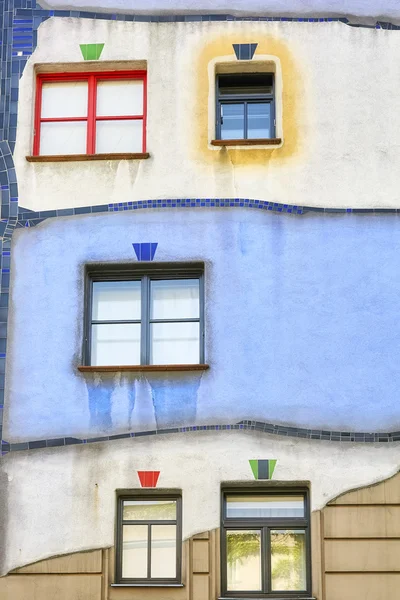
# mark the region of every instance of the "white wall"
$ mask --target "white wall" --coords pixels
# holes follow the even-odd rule
[[[114,544],[115,520],[115,490],[140,488],[136,470],[161,470],[158,488],[178,488],[183,490],[183,538],[219,526],[220,514],[220,483],[230,481],[254,481],[248,460],[274,458],[277,462],[273,481],[311,481],[312,510],[320,509],[330,500],[345,491],[387,478],[399,470],[399,443],[375,445],[338,443],[293,439],[250,432],[226,431],[164,435],[80,446],[12,453],[5,458],[1,465],[8,477],[8,518],[6,571],[51,556],[94,548],[108,547]]]
[[[155,198],[220,197],[244,197],[291,204],[333,207],[399,207],[400,115],[398,108],[398,91],[400,87],[400,36],[398,32],[348,27],[341,23],[215,22],[164,24],[130,23],[84,19],[53,18],[40,25],[37,49],[28,63],[21,81],[15,158],[20,192],[20,205],[35,210],[70,207]],[[150,160],[33,164],[24,160],[32,151],[34,100],[34,65],[40,63],[70,63],[69,69],[82,63],[79,43],[105,43],[101,59],[116,68],[116,61],[146,60],[148,67],[148,149],[151,155]],[[218,57],[233,56],[232,42],[250,42],[259,43],[256,54],[276,56],[282,67],[283,95],[283,146],[277,149],[216,149],[208,144],[209,64]]]
[[[291,0],[289,4],[286,0],[165,0],[41,0],[42,7],[76,9],[80,8],[103,9],[108,11],[129,12],[142,13],[140,12],[154,13],[158,12],[167,13],[202,12],[207,13],[225,12],[229,14],[254,14],[315,16],[326,15],[355,15],[361,17],[385,16],[395,18],[400,18],[400,8],[397,0],[306,0]]]

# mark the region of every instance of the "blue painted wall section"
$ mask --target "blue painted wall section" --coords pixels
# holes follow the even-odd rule
[[[44,10],[33,0],[2,0],[0,4],[0,175],[1,197],[0,232],[1,258],[0,301],[0,438],[2,438],[2,416],[4,404],[4,389],[11,249],[11,238],[15,227],[28,227],[41,223],[44,219],[70,215],[79,215],[153,208],[210,208],[245,207],[280,212],[302,214],[308,210],[319,210],[296,206],[280,205],[247,199],[213,199],[203,200],[195,199],[131,202],[35,213],[18,207],[18,190],[12,154],[16,141],[19,80],[26,64],[37,44],[37,29],[43,21],[53,16],[126,21],[169,22],[211,21],[289,21],[301,23],[340,22],[352,26],[346,19],[317,18],[235,17],[228,15],[140,15],[108,14],[83,11]],[[101,401],[94,397],[94,387],[90,393],[92,397],[88,405],[93,413],[91,422],[108,427],[108,410],[110,402],[106,392],[101,392]],[[166,402],[156,385],[153,391],[155,405],[165,406]],[[400,30],[399,26],[380,21],[369,28]],[[59,442],[48,440],[49,445],[62,445],[75,438],[68,437]],[[28,448],[28,442],[13,444],[13,450]],[[134,408],[134,393],[132,386],[129,391],[131,412]],[[191,392],[180,390],[187,398],[194,397],[195,383]],[[3,454],[11,449],[10,444],[6,440],[2,444]],[[32,447],[43,447],[43,442],[31,442]]]
[[[7,412],[7,435],[14,441],[72,436],[86,439],[94,436],[223,423],[234,424],[248,420],[297,428],[314,430],[343,432],[386,431],[400,428],[397,394],[400,383],[400,354],[398,322],[399,279],[393,276],[400,253],[399,223],[391,214],[284,214],[236,207],[165,211],[162,220],[156,211],[147,210],[76,216],[44,221],[40,227],[16,230],[14,237],[11,319],[13,334],[9,347],[7,398],[13,393]],[[147,373],[130,377],[89,377],[76,371],[81,358],[83,311],[83,265],[89,261],[123,264],[132,259],[131,238],[145,231],[158,241],[158,261],[205,260],[205,350],[210,369],[200,377],[190,373],[164,375]],[[119,244],[98,243],[99,238],[106,240],[111,219]],[[63,259],[63,278],[58,277],[61,255]],[[44,281],[56,281],[58,285],[44,286]],[[35,306],[34,320],[30,306]]]

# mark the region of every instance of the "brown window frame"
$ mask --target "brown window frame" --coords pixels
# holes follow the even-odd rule
[[[311,543],[310,520],[310,506],[309,489],[301,487],[295,487],[283,488],[262,486],[264,487],[222,487],[221,492],[221,538],[220,542],[221,550],[221,598],[243,598],[288,599],[309,598],[311,594]],[[272,591],[271,586],[271,556],[269,543],[264,541],[268,539],[268,530],[273,529],[284,529],[282,528],[297,529],[304,529],[306,533],[306,591]],[[226,531],[234,529],[261,529],[261,571],[262,591],[232,591],[227,589],[227,554]],[[290,517],[248,517],[234,518],[226,516],[226,495],[250,496],[263,495],[285,496],[290,495],[296,496],[302,495],[304,499],[304,518]]]
[[[115,580],[117,584],[134,585],[162,586],[175,585],[181,585],[182,561],[182,496],[177,493],[167,493],[157,490],[156,494],[151,492],[144,494],[125,494],[117,496],[117,518],[116,543]],[[122,539],[122,527],[127,524],[147,525],[149,529],[147,555],[148,559],[148,576],[145,578],[126,578],[122,577],[122,560],[123,556]],[[151,529],[152,525],[164,525],[162,524],[176,525],[176,577],[172,578],[157,578],[151,577]],[[146,519],[135,521],[123,521],[123,502],[127,500],[143,501],[166,500],[176,500],[176,520],[152,520]]]

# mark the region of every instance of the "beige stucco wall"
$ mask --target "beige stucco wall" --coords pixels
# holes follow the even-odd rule
[[[400,114],[397,109],[400,80],[400,39],[398,32],[350,27],[340,23],[249,22],[135,23],[53,17],[39,27],[38,47],[28,63],[21,81],[16,149],[15,153],[21,206],[35,210],[71,207],[155,198],[218,197],[243,197],[293,204],[332,207],[399,207]],[[35,65],[46,63],[69,63],[68,69],[82,62],[79,43],[105,43],[100,62],[123,69],[124,61],[148,61],[148,149],[151,155],[149,160],[34,164],[26,162],[25,156],[32,153]],[[255,59],[260,56],[276,57],[282,70],[282,114],[283,146],[270,149],[215,149],[209,145],[210,63],[234,56],[232,43],[258,42]],[[84,67],[89,69],[98,64],[88,62]]]

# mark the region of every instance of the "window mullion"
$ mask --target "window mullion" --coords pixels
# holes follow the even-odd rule
[[[271,554],[270,531],[270,527],[263,527],[263,534],[264,550],[262,554],[263,562],[264,566],[263,589],[264,593],[271,593],[271,575],[272,567]]]
[[[96,126],[95,122],[96,106],[96,79],[94,75],[90,75],[88,79],[88,102],[87,125],[87,154],[95,154],[95,144]]]
[[[149,304],[150,300],[149,297],[149,276],[143,276],[141,282],[142,282],[141,289],[141,295],[142,293],[141,302],[141,364],[144,365],[149,364],[149,347],[148,349],[149,341]]]
[[[244,103],[244,139],[248,139],[248,103],[246,100]]]
[[[151,532],[152,534],[151,528],[152,528],[151,524],[148,524],[148,538],[147,557],[147,578],[151,580]]]

